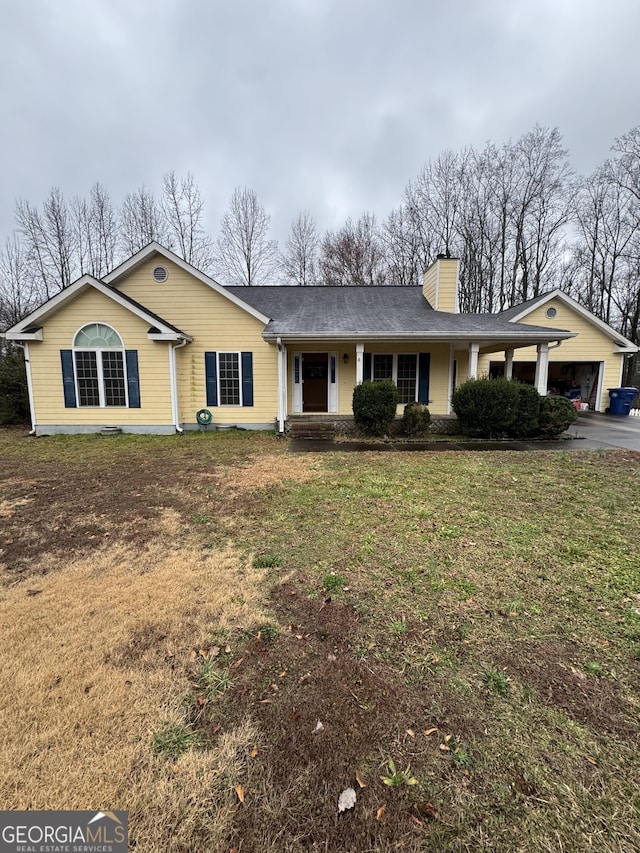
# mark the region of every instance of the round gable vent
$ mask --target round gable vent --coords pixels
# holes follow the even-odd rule
[[[160,283],[166,281],[168,277],[168,273],[167,269],[163,266],[159,266],[154,267],[152,275],[155,281]]]
[[[548,319],[552,319],[556,317],[557,315],[557,309],[554,307],[548,307],[546,311],[546,316]]]

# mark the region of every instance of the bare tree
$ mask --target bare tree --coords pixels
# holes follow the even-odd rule
[[[385,254],[387,266],[387,277],[388,283],[403,286],[416,285],[420,283],[421,275],[428,265],[429,257],[425,257],[424,246],[419,230],[416,225],[411,209],[408,205],[402,204],[392,211],[382,226],[380,236],[385,248]]]
[[[271,275],[275,272],[278,259],[277,244],[269,238],[270,217],[258,199],[255,192],[247,188],[236,188],[232,196],[229,209],[222,218],[220,235],[216,244],[213,264],[216,273],[225,283],[250,286],[267,284]]]
[[[192,173],[187,173],[186,177],[178,179],[174,171],[169,171],[163,177],[161,209],[165,220],[169,247],[189,263],[201,270],[206,272],[211,269],[213,247],[211,239],[206,233],[202,224],[204,204],[200,191],[196,184]]]
[[[385,284],[386,280],[386,265],[384,244],[380,236],[374,214],[365,212],[355,223],[349,218],[343,227],[335,231],[327,230],[321,245],[320,268],[324,284],[338,286],[361,285],[369,286]]]
[[[47,298],[69,285],[77,272],[74,255],[75,251],[75,236],[70,214],[60,188],[52,188],[43,204],[42,211],[21,198],[16,205],[16,215],[17,231],[22,239],[29,264],[40,288]]]
[[[281,268],[288,281],[301,286],[314,285],[318,283],[318,256],[320,243],[315,219],[309,211],[303,211],[292,223],[290,233],[285,246],[285,250],[281,258]]]
[[[117,241],[117,219],[107,191],[100,183],[95,183],[90,189],[89,200],[77,197],[72,200],[71,212],[75,236],[75,247],[80,273],[89,273],[99,279],[114,267]]]
[[[168,231],[161,205],[152,193],[143,184],[135,192],[126,195],[119,213],[119,231],[121,251],[125,257],[133,254],[154,240],[166,246]]]
[[[24,247],[15,232],[6,241],[4,246],[0,251],[0,328],[6,328],[16,323],[31,311],[38,303],[44,299],[44,294],[38,291],[36,281],[33,276]]]

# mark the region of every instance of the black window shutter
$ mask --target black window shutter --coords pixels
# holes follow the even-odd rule
[[[61,361],[64,399],[64,404],[66,408],[77,408],[73,362],[73,355],[72,350],[60,350]]]
[[[130,408],[140,408],[141,404],[139,380],[138,355],[137,350],[125,350],[127,377],[129,405]]]
[[[205,369],[206,391],[206,405],[214,407],[218,405],[217,398],[217,356],[216,352],[205,352]]]
[[[372,376],[372,354],[368,352],[364,352],[363,369],[363,380],[366,381],[371,380]]]
[[[430,353],[426,353],[419,353],[418,360],[418,402],[428,404],[429,400],[429,381],[430,359]]]
[[[252,352],[241,352],[242,372],[242,402],[243,406],[253,406],[254,402],[253,387],[253,379]]]

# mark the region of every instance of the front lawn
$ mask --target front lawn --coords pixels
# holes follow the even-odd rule
[[[0,663],[3,673],[0,808],[128,809],[131,847],[141,851],[351,851],[628,851],[640,849],[640,570],[638,455],[630,452],[340,453],[292,455],[277,437],[236,432],[162,437],[26,437],[18,430],[0,431]],[[338,797],[349,786],[357,794],[354,808],[338,813]]]

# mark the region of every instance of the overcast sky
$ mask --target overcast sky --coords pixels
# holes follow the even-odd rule
[[[272,217],[273,235],[283,242],[293,216],[308,208],[324,230],[370,209],[382,219],[399,201],[404,185],[445,148],[482,147],[487,140],[500,144],[529,130],[537,123],[560,128],[574,169],[586,174],[607,157],[613,140],[640,122],[640,0],[303,0],[0,0],[0,148],[0,239],[12,229],[14,202],[19,196],[39,204],[52,186],[59,186],[67,196],[85,195],[96,180],[107,186],[115,203],[142,183],[157,191],[164,171],[193,172],[206,202],[207,223],[214,237],[235,185],[253,188]]]

